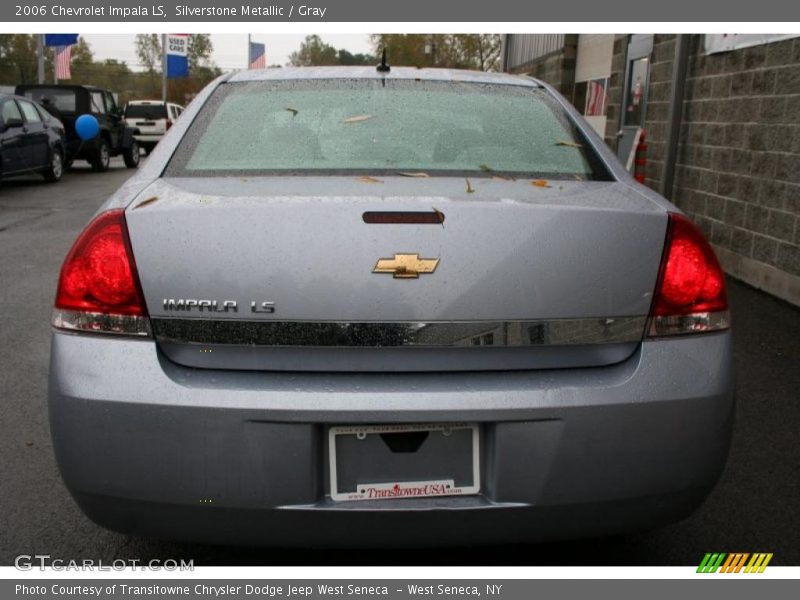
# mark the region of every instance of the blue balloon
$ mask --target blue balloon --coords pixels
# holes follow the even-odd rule
[[[75,129],[77,134],[81,140],[86,141],[90,140],[98,135],[99,131],[99,124],[97,118],[89,114],[83,114],[76,119],[75,124]]]

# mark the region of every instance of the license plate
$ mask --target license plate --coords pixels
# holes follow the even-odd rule
[[[139,122],[138,121],[137,126],[142,126],[151,127],[156,125],[156,123],[154,122]]]
[[[412,424],[369,426],[339,426],[330,428],[328,437],[329,449],[330,495],[333,501],[382,500],[478,494],[480,490],[480,464],[479,429],[477,424],[444,423],[440,424]]]

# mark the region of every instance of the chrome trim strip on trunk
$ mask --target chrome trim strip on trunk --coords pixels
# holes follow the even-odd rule
[[[509,321],[366,322],[249,321],[228,319],[191,319],[151,318],[153,333],[158,341],[177,343],[212,344],[278,347],[423,347],[434,348],[490,346],[497,347],[514,347],[606,344],[638,342],[643,338],[647,320],[645,316],[634,317]]]

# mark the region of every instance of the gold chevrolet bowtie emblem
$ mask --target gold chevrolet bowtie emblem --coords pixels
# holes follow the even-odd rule
[[[421,259],[418,254],[395,254],[393,258],[383,258],[378,260],[373,270],[373,273],[386,273],[393,274],[393,278],[403,279],[418,278],[420,274],[433,273],[438,265],[440,259]]]

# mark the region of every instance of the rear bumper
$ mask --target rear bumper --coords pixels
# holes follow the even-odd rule
[[[182,368],[162,357],[153,342],[54,333],[50,377],[50,415],[54,446],[63,478],[83,510],[98,523],[114,530],[188,540],[269,545],[399,545],[522,541],[591,536],[652,527],[687,516],[700,503],[719,477],[727,456],[733,413],[733,382],[730,332],[645,342],[630,359],[611,367],[530,372],[426,374],[340,374],[228,372]],[[328,498],[325,428],[331,424],[468,421],[482,424],[482,495],[469,497],[333,503]],[[375,533],[391,527],[391,539]]]
[[[164,134],[135,134],[133,137],[141,144],[155,145],[163,138]]]

